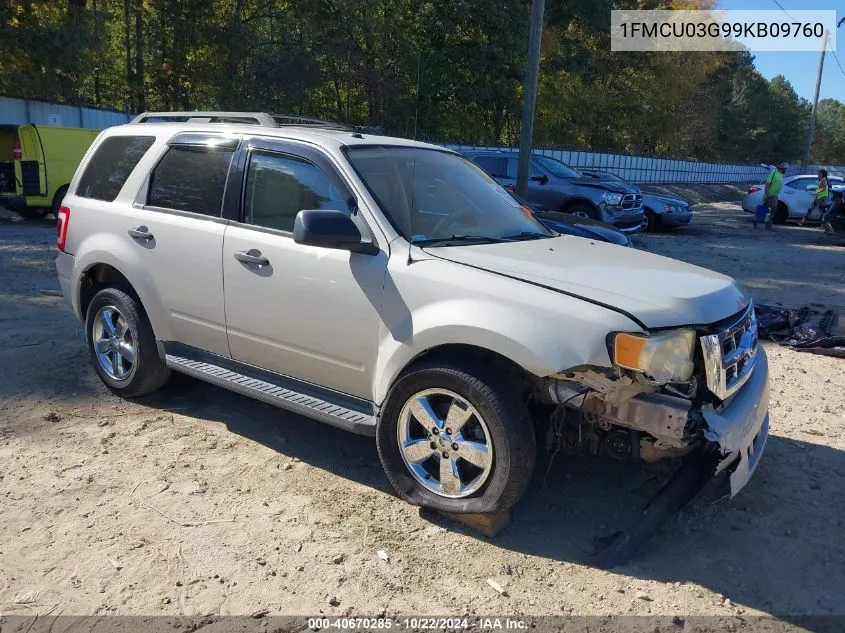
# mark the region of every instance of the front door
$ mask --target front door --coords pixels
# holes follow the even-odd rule
[[[229,345],[233,359],[361,398],[372,399],[372,381],[378,344],[379,311],[386,270],[387,254],[368,255],[298,244],[291,238],[296,215],[302,209],[335,209],[349,212],[347,186],[325,156],[303,145],[269,142],[249,148],[240,221],[231,224],[225,233],[223,253],[225,307]]]

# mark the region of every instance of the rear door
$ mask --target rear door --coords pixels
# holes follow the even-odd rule
[[[797,178],[783,185],[781,194],[782,198],[789,208],[790,216],[804,217],[812,204],[813,206],[815,191],[818,185],[818,181],[817,177],[808,176]]]
[[[348,206],[349,188],[324,154],[305,145],[271,141],[255,141],[247,152],[240,222],[233,222],[226,231],[223,253],[226,318],[229,344],[233,359],[364,399],[372,399],[372,377],[374,373],[380,323],[379,311],[387,266],[387,252],[369,255],[294,243],[291,233],[297,213],[304,209],[337,209],[351,214],[364,234],[370,233],[359,212],[352,214]],[[253,264],[247,256],[264,258],[267,264]]]
[[[130,171],[156,140],[151,136],[110,136],[102,142],[85,168],[73,197],[67,203],[71,208],[70,231],[80,230],[94,243],[100,241],[102,250],[107,249],[139,293],[159,339],[176,342],[229,357],[225,326],[221,256],[226,222],[222,217],[223,198],[230,166],[238,141],[218,134],[181,134],[164,146],[157,146],[158,155],[150,172],[131,194],[118,195],[126,178],[121,172]],[[80,197],[85,198],[88,213],[75,213],[72,207]],[[84,227],[78,227],[78,222],[88,222]]]
[[[33,125],[25,125],[18,128],[18,137],[20,141],[22,152],[21,160],[16,161],[16,176],[19,187],[18,194],[24,196],[47,196],[46,166],[42,143],[37,128]]]

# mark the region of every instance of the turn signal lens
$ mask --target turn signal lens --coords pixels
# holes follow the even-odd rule
[[[621,333],[616,336],[614,344],[615,352],[615,360],[616,364],[626,368],[640,370],[640,358],[645,348],[647,340],[647,337],[624,333]]]
[[[669,382],[685,382],[691,377],[694,368],[692,360],[696,333],[692,330],[676,330],[649,335],[626,333],[620,333],[615,336],[613,342],[613,352],[615,365],[643,373],[651,379],[661,384]]]

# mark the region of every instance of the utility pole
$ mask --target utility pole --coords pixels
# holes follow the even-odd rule
[[[535,114],[539,71],[540,51],[543,24],[544,6],[545,0],[532,0],[530,23],[528,59],[525,78],[518,168],[517,191],[520,196],[527,199],[529,164],[533,135],[533,129]]]
[[[826,49],[830,32],[826,30],[824,36],[819,60],[817,78],[814,99],[808,131],[805,156],[801,168],[801,173],[806,173],[808,166],[810,162],[812,145],[814,135],[817,113],[817,108],[823,71]]]

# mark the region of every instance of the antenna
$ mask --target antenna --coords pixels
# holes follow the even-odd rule
[[[412,167],[411,190],[411,206],[409,214],[409,232],[408,241],[409,245],[408,250],[408,256],[406,265],[410,265],[413,263],[412,254],[412,245],[414,233],[413,230],[413,221],[415,206],[415,164],[416,148],[412,150]]]

